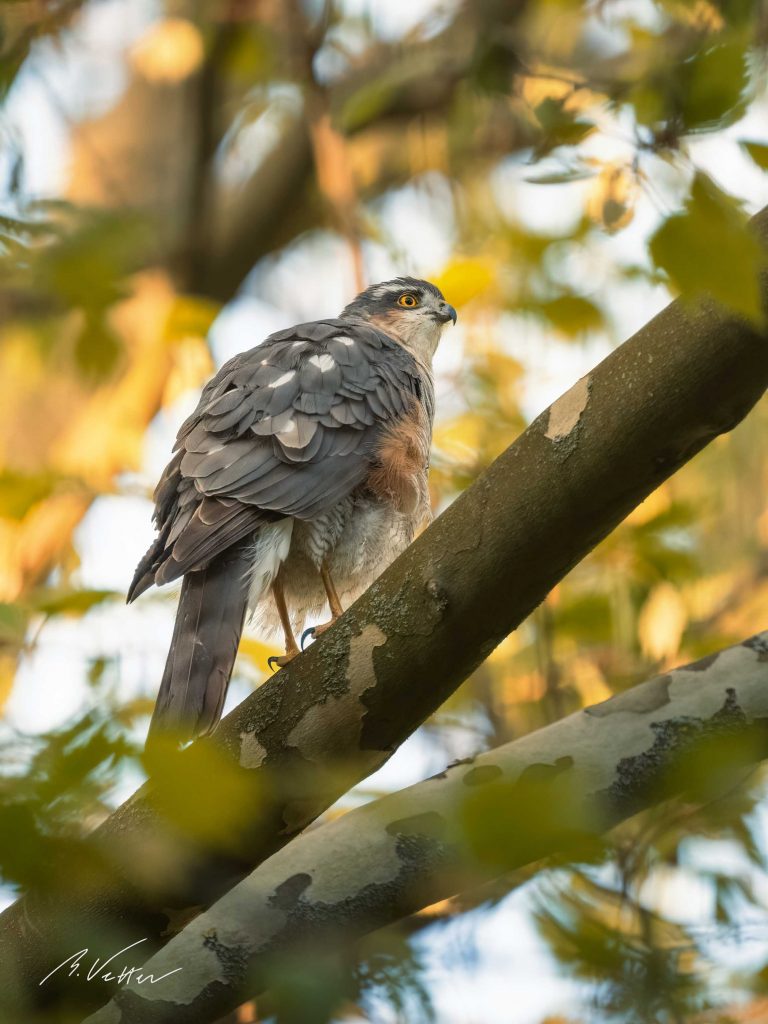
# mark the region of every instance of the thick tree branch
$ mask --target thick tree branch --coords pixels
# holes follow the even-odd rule
[[[586,840],[695,781],[696,788],[733,785],[733,774],[768,754],[768,635],[767,631],[739,645],[645,683],[511,743],[451,767],[440,775],[367,805],[302,836],[277,853],[177,936],[141,970],[161,980],[155,984],[123,988],[110,1005],[90,1018],[88,1024],[171,1024],[176,1021],[205,1024],[269,985],[269,970],[277,958],[331,942],[334,948],[454,893],[470,880],[483,879],[548,855],[576,849]]]
[[[0,992],[16,992],[22,1004],[59,996],[56,985],[41,990],[37,982],[69,952],[86,946],[102,953],[104,929],[118,926],[128,941],[147,938],[146,948],[162,945],[183,920],[215,900],[236,880],[286,843],[352,785],[384,763],[404,739],[455,690],[499,642],[531,612],[558,581],[653,490],[714,437],[736,425],[768,387],[768,344],[749,324],[712,307],[691,310],[676,301],[545,411],[499,459],[437,520],[315,645],[252,695],[225,719],[215,736],[182,752],[96,832],[89,847],[94,863],[53,900],[30,896],[0,915]],[[78,998],[98,999],[97,987],[79,985]],[[768,210],[755,219],[762,237],[768,236]]]

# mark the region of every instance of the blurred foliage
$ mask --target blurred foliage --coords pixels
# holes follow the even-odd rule
[[[333,260],[348,292],[365,283],[373,264],[428,272],[460,311],[460,326],[441,372],[431,487],[436,509],[448,504],[516,437],[550,388],[622,338],[625,310],[658,308],[663,287],[696,303],[706,294],[759,324],[758,278],[765,261],[747,227],[742,181],[768,167],[765,82],[768,18],[759,0],[465,1],[431,6],[399,26],[381,5],[252,0],[160,3],[135,16],[136,32],[111,53],[124,79],[118,88],[101,87],[97,51],[107,37],[96,0],[21,0],[0,4],[0,182],[0,708],[44,652],[52,630],[76,616],[76,636],[94,635],[82,672],[90,711],[43,735],[0,734],[0,875],[8,885],[54,890],[83,849],[80,840],[107,812],[133,761],[156,678],[150,658],[134,671],[115,592],[83,577],[77,532],[88,510],[149,493],[143,450],[148,429],[166,425],[212,371],[207,329],[243,288],[303,316],[300,256]],[[636,509],[495,652],[422,732],[437,761],[504,741],[762,628],[768,603],[768,414],[764,403],[730,436],[719,439]],[[712,895],[708,936],[736,927],[745,907],[764,924],[765,851],[759,839],[761,785],[727,799],[704,792],[644,815],[601,842],[571,822],[573,868],[563,864],[534,883],[535,919],[558,967],[582,984],[572,1020],[703,1023],[707,1008],[765,992],[768,964],[750,974],[733,970],[718,944],[692,934],[650,889],[696,877]],[[461,909],[453,905],[367,939],[350,955],[275,965],[271,1000],[252,1012],[285,1022],[357,1019],[429,1020],[431,986],[414,937]],[[221,841],[242,805],[236,783],[204,761],[160,795],[172,826]],[[566,824],[535,788],[513,795],[529,835],[511,835],[504,816],[480,801],[466,809],[466,837],[502,871],[514,843],[539,839]],[[438,267],[416,267],[388,214],[403,200],[430,213],[449,253]],[[38,193],[42,124],[19,126],[25,88],[47,104],[66,140],[59,185]],[[693,834],[727,843],[746,863],[739,874],[700,866]],[[237,683],[257,684],[272,647],[249,635],[241,646]],[[196,821],[194,792],[223,784],[221,821]],[[120,639],[103,640],[100,630],[111,614]],[[85,68],[73,84],[66,65]]]
[[[93,711],[50,733],[33,737],[16,736],[3,742],[0,752],[2,771],[0,778],[0,847],[1,879],[6,884],[43,893],[54,892],[97,867],[97,854],[82,844],[83,833],[95,826],[107,811],[109,794],[126,764],[134,763],[137,751],[117,722],[111,721],[109,715]]]

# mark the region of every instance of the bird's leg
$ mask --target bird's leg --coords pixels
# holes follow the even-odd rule
[[[343,613],[343,609],[325,558],[321,564],[320,573],[329,603],[332,618],[325,626],[317,627],[318,630],[330,627]]]
[[[280,669],[287,665],[296,655],[300,653],[299,648],[294,637],[285,598],[282,574],[280,570],[271,586],[272,593],[278,613],[284,634],[286,652],[284,656],[273,656],[268,659],[268,664],[271,669],[274,662]]]
[[[326,559],[323,559],[320,569],[320,574],[328,600],[331,613],[331,619],[324,624],[306,629],[302,635],[302,648],[307,637],[311,636],[315,639],[332,626],[344,612],[333,580]]]

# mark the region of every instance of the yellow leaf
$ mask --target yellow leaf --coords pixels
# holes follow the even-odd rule
[[[164,391],[166,376],[174,364],[174,346],[166,345],[164,326],[176,297],[167,275],[160,271],[146,271],[133,278],[133,295],[110,309],[110,324],[123,340],[129,357],[125,372],[113,384],[100,388],[74,419],[63,428],[50,450],[51,463],[61,472],[79,477],[97,490],[108,489],[116,472],[139,465],[146,426],[158,407]]]
[[[238,649],[238,656],[243,657],[259,670],[263,672],[267,669],[268,659],[272,656],[278,656],[284,653],[279,647],[269,644],[261,642],[249,637],[242,637]]]
[[[516,632],[507,636],[491,653],[488,658],[488,662],[492,664],[502,664],[510,659],[520,651],[522,644],[518,633]]]
[[[642,651],[648,657],[654,660],[661,660],[672,657],[678,653],[683,633],[688,620],[688,614],[680,592],[672,584],[665,582],[654,587],[641,610],[638,622],[638,633]]]
[[[148,80],[155,82],[178,82],[194,73],[200,66],[204,57],[204,43],[199,29],[189,20],[181,18],[167,18],[151,25],[142,37],[132,47],[130,57],[133,67]]]
[[[445,454],[449,459],[464,463],[472,463],[481,447],[486,427],[483,417],[475,413],[467,412],[438,427],[435,433],[435,447]]]
[[[669,491],[666,485],[662,485],[654,491],[626,517],[625,522],[632,526],[640,526],[652,520],[669,508],[671,503]]]
[[[490,259],[478,258],[469,258],[454,260],[444,268],[442,272],[433,279],[448,301],[455,306],[462,306],[481,295],[492,291],[497,281],[497,272],[495,264]]]
[[[665,5],[667,11],[679,22],[697,30],[712,33],[720,32],[726,24],[719,10],[708,0],[695,0],[695,2],[670,2]]]
[[[176,343],[191,338],[205,338],[221,308],[219,304],[210,300],[198,296],[188,295],[179,295],[174,300],[169,310],[165,327],[166,339],[171,343]]]
[[[608,231],[615,231],[627,225],[634,217],[634,201],[638,189],[636,177],[628,166],[620,164],[608,164],[593,182],[586,204],[587,213],[591,219]]]
[[[521,76],[518,83],[518,90],[523,100],[534,109],[547,100],[554,100],[561,103],[563,110],[571,112],[582,112],[600,102],[604,98],[586,86],[586,80],[579,75],[569,71],[566,75],[559,69],[540,64],[533,67],[530,74]]]
[[[601,702],[612,696],[612,692],[606,682],[604,675],[595,662],[585,657],[577,656],[568,661],[568,681],[572,683],[579,693],[583,706],[589,706]]]
[[[719,609],[733,605],[733,599],[740,589],[749,590],[749,574],[742,567],[711,575],[703,576],[686,584],[682,592],[690,617],[695,620],[705,619],[716,614]]]
[[[16,664],[16,656],[0,653],[0,712],[1,714],[11,693],[15,676]]]
[[[174,362],[166,382],[162,399],[163,406],[169,406],[187,391],[199,389],[211,374],[213,369],[210,351],[202,338],[187,337],[174,346]]]

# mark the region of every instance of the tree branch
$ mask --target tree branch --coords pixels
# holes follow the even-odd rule
[[[52,898],[28,897],[0,915],[0,991],[15,995],[22,1006],[57,997],[71,980],[58,974],[44,990],[38,981],[75,948],[104,952],[104,932],[111,925],[129,940],[148,939],[145,948],[161,946],[178,927],[293,837],[358,780],[377,769],[539,603],[550,589],[646,496],[717,435],[735,426],[768,387],[768,344],[748,323],[711,306],[691,309],[676,301],[560,398],[426,531],[316,644],[247,699],[224,720],[215,734],[171,759],[153,779],[93,834],[89,869]],[[103,990],[79,983],[76,996],[94,1004]],[[754,220],[761,237],[768,237],[768,209]]]
[[[440,775],[365,806],[300,837],[271,858],[177,936],[141,970],[157,978],[182,967],[155,984],[122,988],[110,1005],[90,1018],[87,1024],[169,1024],[176,1021],[205,1024],[268,986],[270,967],[281,957],[319,945],[334,948],[457,892],[459,888],[548,855],[570,851],[624,819],[696,781],[696,787],[733,785],[733,772],[768,754],[768,631],[744,643],[650,681],[513,742],[448,768]]]

